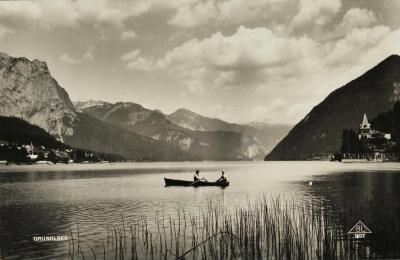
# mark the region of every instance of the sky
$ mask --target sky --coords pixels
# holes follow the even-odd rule
[[[52,75],[69,94],[72,101],[99,100],[114,102],[122,101],[138,103],[150,109],[159,109],[168,114],[183,107],[207,116],[217,117],[230,122],[262,121],[272,123],[295,124],[332,91],[359,76],[391,54],[400,54],[400,1],[395,0],[180,0],[61,0],[0,1],[0,51],[16,56],[46,61]]]

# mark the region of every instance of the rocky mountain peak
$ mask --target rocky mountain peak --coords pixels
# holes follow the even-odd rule
[[[5,53],[0,53],[0,70],[4,70],[8,69],[9,71],[16,70],[24,76],[27,77],[37,73],[48,74],[50,77],[50,73],[47,66],[46,62],[41,61],[36,59],[32,61],[24,57],[12,57]]]
[[[33,66],[39,71],[41,71],[41,72],[50,74],[48,67],[46,62],[35,59],[35,60],[32,61]]]
[[[0,53],[0,61],[6,59],[10,58],[10,57],[7,53],[1,52]]]
[[[153,112],[163,115],[165,114],[159,109],[154,109]]]
[[[102,107],[112,105],[111,103],[100,100],[95,100],[91,99],[87,101],[79,101],[73,102],[74,105],[77,110],[79,111],[90,108],[97,107]]]
[[[199,116],[198,114],[192,111],[185,108],[180,108],[178,109],[174,112],[169,115],[174,116],[188,116],[192,117]]]
[[[145,110],[145,108],[139,104],[131,102],[118,102],[113,105],[118,108],[128,109],[141,110]]]
[[[73,134],[72,125],[76,117],[73,105],[66,91],[60,87],[56,80],[51,76],[46,63],[38,60],[30,60],[24,57],[12,57],[4,53],[0,53],[0,115],[5,116],[13,116],[21,118],[44,129],[59,140],[63,141],[63,138]]]

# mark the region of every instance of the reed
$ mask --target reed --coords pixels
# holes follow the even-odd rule
[[[156,214],[154,221],[143,217],[137,219],[130,223],[126,223],[122,218],[122,225],[107,231],[107,236],[99,248],[89,246],[82,248],[79,235],[74,237],[72,233],[79,234],[79,230],[71,231],[71,237],[69,255],[71,259],[196,259],[350,259],[369,256],[369,245],[351,238],[339,223],[340,213],[318,201],[306,202],[294,198],[288,199],[261,197],[253,203],[249,203],[245,208],[228,209],[221,204],[213,204],[211,201],[194,216],[183,211],[178,212],[175,217],[167,217],[163,214]]]

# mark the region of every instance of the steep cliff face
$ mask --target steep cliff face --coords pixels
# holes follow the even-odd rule
[[[65,137],[73,135],[73,126],[76,116],[73,105],[66,91],[60,87],[56,80],[52,78],[45,62],[35,60],[31,61],[25,58],[19,58],[11,57],[4,53],[0,53],[0,115],[5,116],[13,116],[21,118],[44,129],[57,139],[63,141]]]
[[[357,129],[365,112],[369,118],[373,118],[380,113],[391,110],[394,103],[400,99],[400,56],[396,55],[392,55],[358,78],[331,93],[327,98],[309,112],[270,153],[266,156],[265,160],[305,160],[320,156],[326,156],[340,150],[341,141],[341,137],[343,129]]]
[[[189,152],[207,160],[232,160],[259,159],[261,155],[265,153],[261,146],[253,137],[230,131],[196,131],[174,124],[161,112],[147,109],[138,104],[127,102],[120,102],[113,104],[100,101],[89,101],[85,102],[76,102],[75,104],[77,109],[110,124],[132,131],[175,146],[183,151]]]

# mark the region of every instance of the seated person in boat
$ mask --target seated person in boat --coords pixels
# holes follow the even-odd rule
[[[194,180],[195,182],[198,181],[206,181],[207,183],[207,180],[203,177],[200,176],[200,173],[198,169],[197,169],[194,176]]]
[[[227,182],[227,177],[226,179],[225,172],[224,171],[220,172],[222,173],[221,177],[215,182]]]

